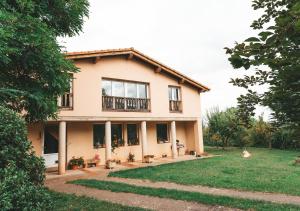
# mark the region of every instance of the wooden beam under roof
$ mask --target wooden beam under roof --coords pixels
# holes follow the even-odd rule
[[[161,67],[157,67],[155,70],[155,73],[160,73],[162,69]]]
[[[95,64],[102,58],[100,56],[96,56],[95,58],[94,56],[93,63]]]

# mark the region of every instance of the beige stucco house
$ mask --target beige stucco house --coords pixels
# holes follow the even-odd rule
[[[66,57],[74,61],[80,72],[74,74],[70,91],[58,99],[58,103],[60,107],[57,120],[50,120],[45,123],[34,124],[29,126],[29,137],[37,154],[44,157],[47,167],[58,166],[59,173],[63,174],[69,161],[73,156],[77,157],[81,156],[85,159],[91,159],[98,153],[101,164],[110,159],[119,159],[126,162],[129,153],[135,154],[135,160],[142,160],[145,155],[152,155],[159,157],[166,155],[174,158],[178,156],[176,140],[184,146],[179,152],[179,156],[193,151],[199,154],[203,153],[202,123],[201,119],[200,100],[201,93],[209,90],[207,87],[162,64],[132,48],[127,49],[121,49],[67,53]],[[112,153],[112,146],[118,146]]]

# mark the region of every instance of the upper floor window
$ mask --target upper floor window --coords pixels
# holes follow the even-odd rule
[[[69,90],[63,95],[58,97],[57,104],[58,102],[58,107],[61,108],[72,108],[73,106],[73,79],[71,79],[70,82]]]
[[[181,88],[179,87],[173,86],[169,86],[168,90],[169,94],[169,110],[172,112],[181,112],[182,110],[181,93]]]
[[[148,92],[149,86],[147,83],[122,81],[118,80],[102,79],[102,106],[103,110],[112,110],[135,111],[150,111],[150,99],[148,99]]]

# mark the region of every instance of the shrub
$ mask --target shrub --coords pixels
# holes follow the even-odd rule
[[[45,176],[45,168],[43,159],[36,156],[31,144],[27,139],[26,125],[23,119],[18,114],[11,110],[0,106],[0,191],[1,189],[0,198],[0,210],[46,210],[49,206],[48,196],[43,187]]]

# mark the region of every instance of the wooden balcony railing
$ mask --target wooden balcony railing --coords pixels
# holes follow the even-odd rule
[[[102,96],[102,109],[105,110],[127,111],[135,111],[146,112],[150,111],[150,99],[134,98],[119,97],[107,96]]]
[[[65,93],[65,94],[59,97],[58,100],[58,107],[61,108],[72,108],[73,106],[73,94],[71,93]]]
[[[182,102],[180,101],[169,100],[169,110],[172,112],[181,112],[182,110]]]

